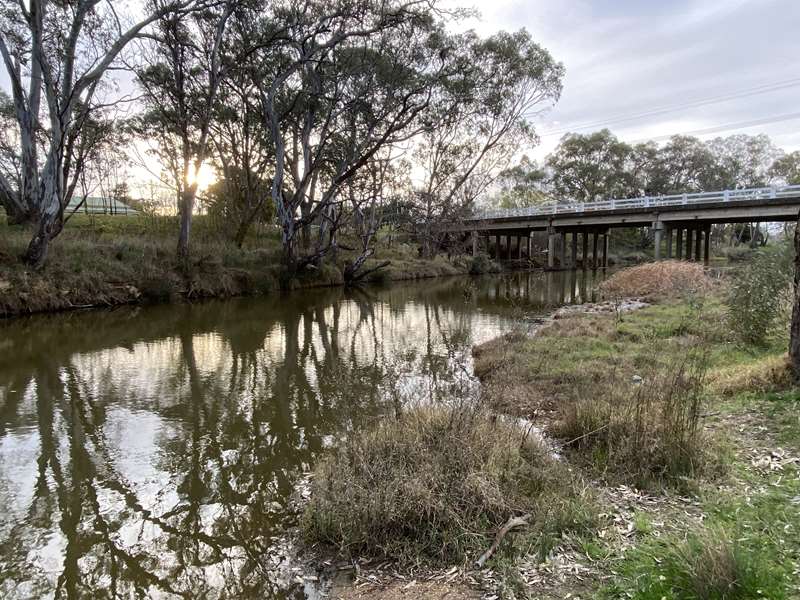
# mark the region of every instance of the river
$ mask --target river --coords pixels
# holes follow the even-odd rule
[[[383,288],[305,290],[280,296],[42,315],[0,323],[0,598],[80,597],[303,598],[314,590],[286,561],[285,533],[297,523],[296,487],[321,454],[345,433],[390,413],[399,403],[439,401],[476,385],[471,373],[471,347],[562,304],[589,299],[592,275],[532,272],[495,276],[402,282]]]

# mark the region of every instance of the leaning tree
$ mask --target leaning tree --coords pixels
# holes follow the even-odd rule
[[[104,76],[115,65],[126,46],[162,16],[193,10],[201,0],[172,0],[137,20],[129,14],[120,14],[114,3],[97,0],[76,0],[69,2],[57,2],[52,0],[6,2],[0,17],[0,56],[10,79],[16,126],[20,140],[19,173],[16,182],[0,177],[0,197],[12,221],[32,223],[34,233],[23,258],[26,263],[38,267],[44,263],[50,241],[58,235],[63,227],[64,211],[70,200],[70,181],[75,179],[76,158],[82,144],[69,142],[80,136],[87,121],[108,104],[108,98],[103,98]]]

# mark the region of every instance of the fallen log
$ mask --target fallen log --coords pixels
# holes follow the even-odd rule
[[[513,517],[508,520],[498,532],[493,543],[487,551],[479,558],[477,560],[475,564],[477,568],[482,568],[485,563],[495,552],[506,535],[513,529],[528,525],[528,521],[532,515],[527,514],[521,517]]]

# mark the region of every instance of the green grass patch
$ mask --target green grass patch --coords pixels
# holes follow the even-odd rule
[[[797,502],[800,497],[800,482],[796,468],[770,475],[765,481],[751,474],[747,477],[753,488],[746,494],[709,492],[703,500],[708,517],[704,526],[691,529],[681,536],[648,537],[631,549],[612,568],[617,574],[614,582],[601,590],[600,598],[634,598],[640,600],[659,600],[666,598],[681,600],[737,600],[767,598],[775,600],[795,598],[800,582],[800,513]]]

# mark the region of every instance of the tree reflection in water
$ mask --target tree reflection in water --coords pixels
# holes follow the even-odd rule
[[[559,302],[564,288],[558,275],[523,274],[474,282],[454,279],[375,290],[314,290],[283,297],[40,317],[4,323],[0,354],[0,502],[0,597],[279,597],[303,592],[289,589],[275,567],[281,558],[276,542],[297,522],[291,499],[298,480],[336,437],[373,419],[390,418],[409,401],[443,402],[475,384],[470,374],[470,346],[507,329],[521,309],[543,311]]]

